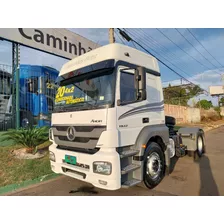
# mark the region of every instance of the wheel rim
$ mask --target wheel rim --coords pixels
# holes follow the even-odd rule
[[[147,157],[147,173],[152,179],[156,179],[160,174],[161,170],[161,161],[160,156],[156,153],[155,152],[153,153]]]
[[[201,155],[203,151],[203,141],[201,136],[199,136],[198,139],[198,150]]]
[[[23,118],[25,119],[22,119],[22,127],[24,128],[28,127],[29,123],[29,120],[27,118]]]

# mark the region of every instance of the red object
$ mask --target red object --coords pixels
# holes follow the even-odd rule
[[[73,76],[73,72],[70,72],[68,76],[68,78],[72,77]]]

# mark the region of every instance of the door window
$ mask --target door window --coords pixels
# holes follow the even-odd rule
[[[120,75],[120,99],[121,103],[124,103],[133,102],[137,100],[137,97],[135,85],[135,78],[134,74],[122,71]]]

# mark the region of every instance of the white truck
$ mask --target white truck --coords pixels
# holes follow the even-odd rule
[[[203,130],[199,128],[181,128],[176,132],[174,128],[175,119],[164,115],[164,103],[160,72],[157,60],[151,56],[133,48],[115,43],[107,45],[91,51],[70,61],[63,66],[58,77],[58,90],[55,101],[54,111],[52,115],[52,126],[50,130],[49,137],[52,144],[49,148],[51,167],[54,172],[62,174],[90,183],[96,187],[111,190],[116,190],[122,187],[131,187],[144,181],[145,185],[150,189],[158,185],[166,175],[170,174],[170,165],[173,157],[181,157],[187,155],[193,155],[195,159],[201,157],[205,150],[205,138]]]

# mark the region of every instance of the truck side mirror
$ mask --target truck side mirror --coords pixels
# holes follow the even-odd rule
[[[138,91],[137,95],[140,100],[146,100],[146,75],[146,71],[144,67],[137,67],[135,75],[136,77],[136,88]]]

